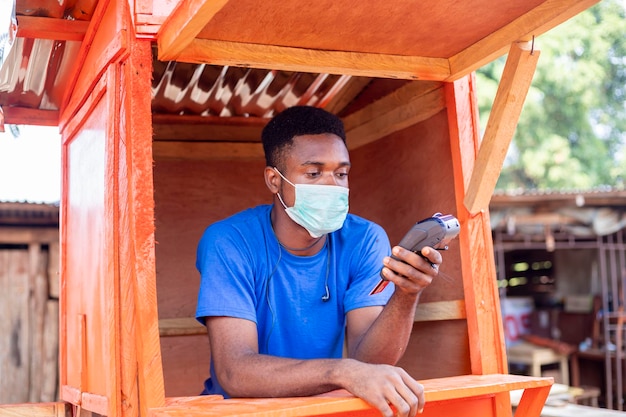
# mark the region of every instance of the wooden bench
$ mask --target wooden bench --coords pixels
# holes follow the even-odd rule
[[[553,378],[543,378],[513,375],[491,374],[489,375],[468,375],[426,380],[421,381],[425,388],[426,406],[422,417],[441,417],[461,415],[487,417],[491,416],[508,417],[513,416],[509,391],[524,389],[515,413],[515,417],[539,417],[553,382]],[[253,399],[223,399],[219,396],[168,398],[166,406],[149,409],[148,417],[171,417],[194,416],[206,417],[221,416],[272,417],[291,417],[345,415],[367,417],[381,415],[363,400],[354,397],[345,391],[335,391],[326,395],[314,397]]]

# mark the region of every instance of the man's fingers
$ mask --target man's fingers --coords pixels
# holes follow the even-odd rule
[[[419,400],[417,395],[410,390],[407,386],[404,385],[397,388],[397,395],[395,401],[396,402],[392,402],[397,411],[397,415],[400,417],[411,417],[415,416],[418,411],[420,405]]]

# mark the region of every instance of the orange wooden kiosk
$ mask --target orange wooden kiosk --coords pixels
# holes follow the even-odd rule
[[[34,71],[24,63],[36,61],[36,42],[49,39],[58,54],[48,60],[44,92],[29,95],[19,91],[25,81],[8,94],[0,94],[5,123],[59,125],[63,140],[63,179],[61,209],[60,403],[0,406],[13,415],[197,416],[250,416],[377,415],[366,403],[343,393],[311,398],[230,400],[196,396],[208,371],[208,344],[203,330],[192,321],[198,278],[194,268],[195,244],[205,226],[242,208],[270,200],[261,176],[264,163],[259,137],[267,116],[291,104],[313,104],[339,114],[345,122],[353,165],[351,211],[381,223],[395,243],[409,225],[436,212],[454,213],[461,222],[461,234],[444,256],[443,277],[426,290],[418,310],[410,346],[400,365],[425,384],[428,416],[512,416],[509,390],[525,389],[515,416],[538,417],[552,384],[552,379],[508,375],[487,207],[539,56],[539,35],[594,4],[596,0],[529,0],[521,3],[486,0],[424,2],[401,0],[389,3],[370,0],[262,2],[251,0],[79,0],[70,2],[17,0],[18,33],[14,73]],[[480,141],[473,70],[508,52],[508,57],[488,125]],[[56,18],[50,11],[55,7],[64,9]]]

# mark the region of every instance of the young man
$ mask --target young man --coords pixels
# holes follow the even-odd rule
[[[391,258],[388,238],[380,226],[348,212],[348,176],[350,165],[343,124],[339,118],[319,108],[300,106],[287,109],[271,120],[263,131],[262,138],[266,158],[265,181],[273,197],[273,204],[249,209],[214,224],[205,231],[198,248],[197,267],[202,275],[196,317],[207,326],[211,351],[211,376],[205,383],[204,393],[221,394],[227,397],[282,397],[315,395],[337,389],[345,389],[379,409],[384,416],[393,416],[392,404],[399,416],[413,416],[424,408],[423,387],[403,370],[394,366],[406,349],[419,296],[437,274],[442,257],[435,249],[425,248],[420,256],[400,247],[393,247],[393,253],[399,260]],[[383,277],[391,283],[381,294],[369,295],[380,278],[381,268]],[[347,358],[342,357],[345,336]]]

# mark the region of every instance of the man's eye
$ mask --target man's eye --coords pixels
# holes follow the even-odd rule
[[[340,172],[336,174],[338,176],[336,177],[342,178],[346,178],[348,177],[348,173],[346,172]]]
[[[308,171],[307,176],[314,178],[318,177],[322,173],[318,172],[309,172]]]

